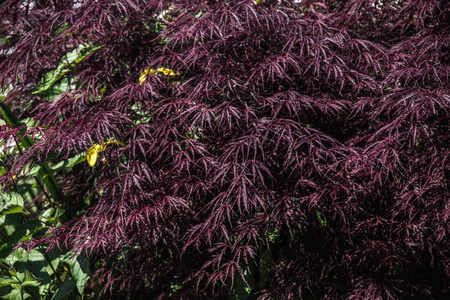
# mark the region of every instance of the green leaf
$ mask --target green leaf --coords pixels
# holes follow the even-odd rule
[[[19,250],[10,254],[4,261],[10,266],[10,270],[13,270],[12,276],[16,277],[19,281],[21,286],[27,287],[26,292],[36,295],[35,299],[39,299],[40,290],[48,289],[48,288],[52,281],[51,276],[47,270],[49,264],[42,253],[34,249],[28,254],[22,249]]]
[[[8,264],[12,266],[15,262],[30,262],[45,261],[45,257],[42,253],[35,249],[32,250],[28,253],[25,249],[21,248],[19,248],[6,257],[5,260]]]
[[[36,126],[38,122],[32,118],[30,117],[22,119],[18,125],[20,126],[24,126],[28,128],[32,128]]]
[[[23,211],[23,207],[18,205],[10,205],[3,208],[0,214],[0,216],[9,215],[7,214],[21,213]]]
[[[60,222],[58,218],[62,216],[66,211],[60,207],[58,206],[56,207],[50,207],[42,212],[39,218],[42,222],[55,222],[54,225],[60,224]]]
[[[17,300],[40,299],[40,295],[37,293],[35,293],[39,290],[35,287],[33,286],[28,286],[25,288],[19,284],[13,284],[11,285],[12,289],[7,295],[2,295],[3,300],[4,299]]]
[[[33,186],[32,184],[28,183],[20,183],[16,185],[16,189],[19,194],[22,195],[26,194]]]
[[[7,286],[13,284],[18,283],[20,282],[16,279],[8,276],[0,276],[0,287]]]
[[[8,236],[7,239],[9,240],[11,235],[20,227],[23,225],[23,220],[20,214],[9,214],[4,216],[3,215],[4,220],[2,225],[5,232]],[[18,229],[21,230],[23,229]]]
[[[14,284],[12,285],[13,289],[4,299],[15,300],[22,300],[27,299],[24,297],[26,296],[22,294],[22,288],[19,286],[21,285]]]
[[[72,82],[73,78],[62,78],[59,82],[54,84],[50,86],[44,90],[37,93],[36,94],[49,101],[53,99],[57,96],[68,91],[76,88],[76,87]]]
[[[8,124],[15,126],[18,126],[19,122],[17,118],[12,112],[7,105],[3,102],[5,98],[4,96],[0,97],[0,108],[1,108],[0,112],[3,116]]]
[[[27,164],[29,165],[26,165],[21,173],[21,175],[32,176],[37,176],[39,174],[41,166],[37,165],[35,165],[31,166],[31,164]]]
[[[15,192],[4,192],[0,197],[0,217],[6,215],[15,213],[19,213],[23,211],[24,203],[23,199],[21,195]]]
[[[28,272],[26,272],[26,274],[25,278],[21,284],[23,286],[39,286],[43,280],[44,279],[38,278],[32,274]]]
[[[53,175],[50,171],[49,167],[44,163],[39,169],[39,176],[43,179],[46,186],[49,190],[52,197],[56,200],[64,200],[64,195],[56,180]],[[9,125],[18,126],[19,122],[17,118],[14,114],[4,102],[0,101],[0,106],[1,110],[0,111],[5,118]],[[33,144],[33,140],[22,133],[19,134],[20,142],[26,149],[30,148]],[[4,98],[4,97],[0,97],[0,100]]]
[[[315,210],[316,217],[318,222],[319,222],[320,226],[323,227],[327,226],[327,220],[324,216],[323,213],[318,210]]]
[[[62,59],[60,63],[56,69],[45,74],[32,93],[33,94],[41,94],[47,97],[51,97],[52,94],[57,95],[67,91],[73,88],[68,79],[56,89],[49,91],[50,88],[61,78],[67,73],[71,71],[71,67],[73,67],[78,63],[84,59],[88,54],[102,47],[100,46],[90,46],[87,44],[81,44],[74,50],[66,54]]]
[[[6,238],[7,247],[12,249],[17,243],[28,239],[32,237],[35,233],[39,231],[43,228],[45,228],[40,221],[36,220],[30,220],[23,224],[22,217],[18,214],[13,215],[8,215],[4,223],[4,227],[5,231],[8,235]],[[5,254],[2,248],[2,252],[0,254]],[[5,255],[9,255],[9,251],[8,253]],[[18,256],[17,251],[15,252]]]
[[[75,156],[66,160],[60,162],[54,165],[50,166],[53,172],[56,172],[61,170],[64,169],[70,168],[77,164],[83,162],[85,159],[86,161],[86,156],[83,154],[79,154]]]
[[[52,300],[57,300],[62,299],[67,296],[71,294],[74,290],[76,285],[76,281],[73,279],[69,279],[71,280],[66,280],[63,284],[59,286],[57,291],[53,296],[51,299]]]
[[[90,268],[90,264],[88,259],[87,256],[82,254],[71,260],[69,264],[71,271],[71,273],[76,281],[76,285],[77,289],[82,296],[84,292],[84,287],[91,275]]]

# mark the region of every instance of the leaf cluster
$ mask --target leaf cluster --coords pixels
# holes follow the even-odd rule
[[[2,159],[1,186],[9,193],[33,167],[47,165],[46,171],[60,187],[59,191],[50,182],[37,191],[33,201],[46,195],[74,213],[42,236],[21,244],[29,249],[62,247],[90,256],[94,272],[88,288],[100,287],[109,297],[174,298],[178,299],[224,297],[238,299],[445,299],[450,296],[449,183],[450,167],[450,3],[444,0],[310,1],[273,0],[143,1],[122,0],[106,1],[5,1],[0,7],[0,77],[5,96],[2,108],[18,115],[17,120],[31,120],[31,127],[17,123],[1,126],[0,139],[18,141],[17,150]],[[126,145],[105,147],[92,167],[81,161],[87,149],[116,139]]]

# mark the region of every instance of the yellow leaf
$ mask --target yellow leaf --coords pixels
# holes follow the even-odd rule
[[[141,77],[140,75],[139,80],[140,85],[142,85],[146,80],[147,74],[145,74],[141,73]]]
[[[156,71],[152,68],[149,68],[145,69],[145,70],[141,72],[139,79],[140,85],[141,85],[145,82],[148,75],[152,76],[155,72]]]
[[[101,146],[102,145],[95,144],[87,150],[86,157],[88,163],[92,168],[96,163],[97,159],[99,150]]]
[[[110,144],[116,144],[121,146],[125,146],[127,145],[122,142],[114,139],[104,142],[100,144],[95,144],[88,149],[86,153],[86,157],[88,164],[92,167],[95,165],[98,157],[98,153],[106,150],[106,147]]]
[[[121,146],[125,146],[127,145],[122,142],[117,140],[110,140],[104,143],[101,143],[106,147],[108,145],[113,143]]]
[[[167,74],[168,76],[171,70],[170,69],[162,68],[162,73],[167,76]]]
[[[169,77],[174,76],[178,76],[181,74],[180,73],[164,67],[160,67],[156,70],[152,68],[148,68],[141,72],[139,79],[140,86],[141,85],[146,81],[147,77],[148,76],[152,76],[156,73],[161,73],[164,75]]]

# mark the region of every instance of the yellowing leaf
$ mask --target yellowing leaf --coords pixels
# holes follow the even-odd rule
[[[125,146],[127,145],[122,142],[117,140],[110,140],[108,141],[104,143],[103,142],[104,147],[105,147],[110,144],[114,144],[113,143],[121,146]],[[103,149],[102,151],[104,151]]]
[[[141,77],[140,75],[139,80],[140,85],[142,85],[146,80],[146,78],[147,74],[141,73]]]
[[[125,146],[127,145],[122,142],[117,140],[108,140],[110,141],[103,142],[100,144],[95,144],[88,149],[86,153],[86,157],[88,164],[92,167],[95,165],[98,157],[98,153],[106,150],[106,147],[110,144],[116,144],[121,146]]]
[[[148,76],[152,76],[156,73],[161,73],[166,76],[170,77],[173,76],[177,76],[181,74],[179,73],[167,68],[161,67],[156,70],[152,68],[148,68],[141,72],[139,79],[140,85],[141,85],[146,81],[147,77]]]
[[[170,69],[162,68],[161,67],[161,72],[165,75],[167,76],[167,74],[168,76],[171,70]]]
[[[141,86],[144,82],[145,82],[148,75],[152,76],[155,72],[156,71],[152,68],[148,68],[146,69],[142,72],[141,73],[139,80]]]
[[[97,159],[99,150],[101,149],[101,145],[97,144],[95,144],[87,150],[86,157],[88,163],[92,168],[96,163]]]

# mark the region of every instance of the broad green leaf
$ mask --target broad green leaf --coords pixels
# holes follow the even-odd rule
[[[22,205],[23,207],[23,200],[21,195],[15,192],[2,192],[4,193],[0,196],[2,200],[9,204]]]
[[[29,191],[33,186],[32,184],[28,183],[20,183],[16,185],[16,189],[19,194],[22,195],[23,195]]]
[[[62,78],[61,80],[54,84],[50,86],[45,90],[42,91],[36,94],[49,101],[53,99],[57,96],[70,90],[76,89],[76,85],[72,83],[73,78]]]
[[[12,289],[10,293],[6,295],[2,295],[3,300],[4,299],[17,300],[40,299],[40,295],[38,294],[38,290],[36,287],[32,286],[28,286],[25,288],[21,286],[23,285],[17,284],[13,284],[11,285]]]
[[[45,74],[32,93],[33,94],[43,94],[47,93],[47,96],[49,96],[48,90],[62,77],[67,73],[70,72],[71,68],[81,61],[91,52],[101,48],[101,46],[90,46],[87,44],[81,44],[74,50],[66,54],[62,59],[60,63],[56,69]],[[69,80],[59,87],[60,91],[59,94],[68,90],[72,88],[69,82]],[[57,91],[52,91],[55,93]]]
[[[19,228],[21,229],[18,230],[25,230],[22,228],[20,228],[23,224],[23,220],[20,214],[9,214],[4,216],[3,228],[8,236],[8,240],[12,234]]]
[[[33,165],[31,168],[30,164],[29,164],[25,166],[25,167],[21,173],[21,175],[32,176],[37,176],[39,174],[41,166],[37,165]]]
[[[56,220],[56,224],[59,224],[61,222],[57,219],[62,216],[66,211],[60,207],[50,207],[42,212],[40,216],[40,220],[43,222],[55,222]]]
[[[0,217],[10,214],[19,213],[23,211],[24,203],[23,199],[21,195],[15,192],[4,192],[0,197]]]
[[[46,267],[49,266],[48,262],[42,253],[36,250],[32,250],[28,255],[22,248],[21,251],[12,252],[4,261],[10,266],[11,270],[16,271],[11,275],[16,277],[19,281],[21,286],[26,286],[29,293],[39,296],[41,287],[43,285],[49,285],[52,281],[49,273],[47,271]]]
[[[0,287],[7,286],[12,284],[19,283],[19,281],[15,278],[7,276],[0,276]]]
[[[28,272],[26,272],[26,274],[25,278],[21,284],[23,286],[39,286],[43,279],[39,278],[38,278],[32,274]]]
[[[84,287],[91,275],[89,261],[86,255],[80,255],[75,258],[71,260],[69,264],[72,276],[73,276],[76,281],[76,285],[77,289],[82,296],[84,292]]]
[[[16,262],[28,262],[45,261],[45,257],[42,253],[35,249],[32,250],[28,253],[25,249],[21,248],[20,248],[15,251],[5,258],[5,260],[8,264],[12,265]]]
[[[7,205],[9,206],[5,206],[0,213],[0,216],[9,215],[7,214],[21,213],[23,211],[23,207],[18,205]]]
[[[43,271],[47,272],[50,276],[54,274],[56,269],[57,269],[59,264],[61,261],[62,260],[58,257],[52,260],[51,261],[51,265],[49,264],[42,269]]]
[[[8,215],[4,226],[5,230],[8,234],[6,241],[9,247],[13,248],[17,243],[25,240],[30,238],[37,232],[43,228],[45,228],[41,222],[37,220],[30,220],[25,223],[23,223],[20,215]],[[11,218],[14,216],[16,218]]]
[[[37,125],[37,121],[32,118],[29,117],[27,118],[22,119],[18,125],[21,126],[26,126],[27,128],[31,128]]]
[[[57,300],[62,299],[71,294],[74,290],[76,285],[76,281],[73,279],[68,279],[70,280],[66,280],[63,284],[59,286],[57,291],[53,296],[51,299],[52,300]]]
[[[24,294],[23,294],[21,286],[17,284],[14,284],[12,285],[13,289],[4,299],[15,300],[22,300],[26,299]]]
[[[16,272],[15,277],[21,282],[23,282],[25,280],[26,274],[26,269],[23,268],[23,266],[21,266],[21,270]]]
[[[86,156],[83,154],[79,154],[75,156],[66,160],[60,162],[54,165],[50,166],[53,172],[56,172],[60,170],[70,168],[77,164],[83,162],[85,159],[86,161]]]

